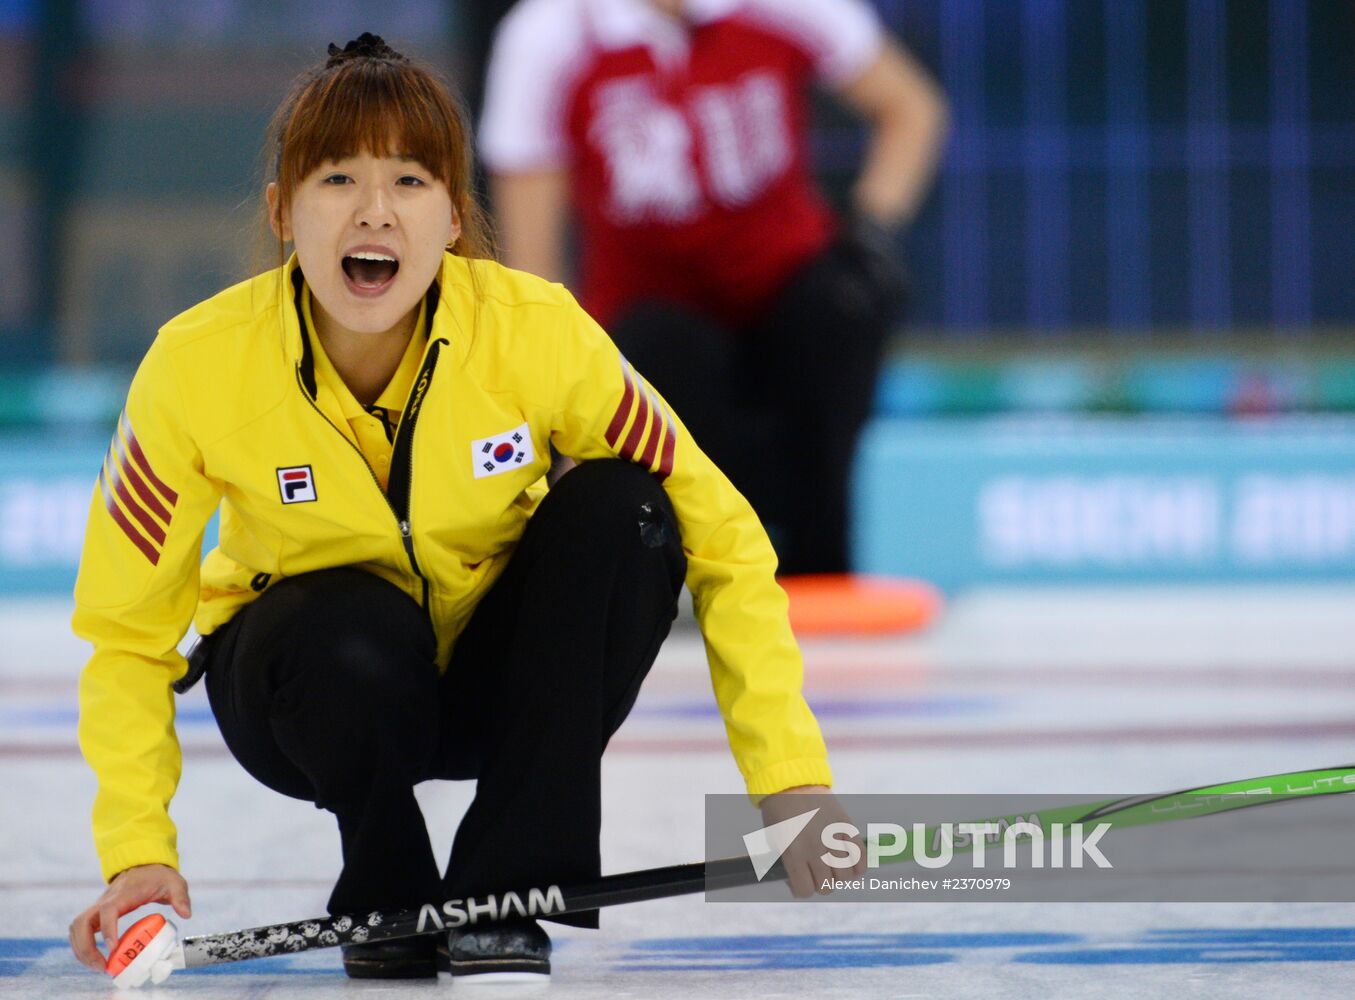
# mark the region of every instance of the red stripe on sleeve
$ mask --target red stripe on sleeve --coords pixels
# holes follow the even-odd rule
[[[112,487],[128,512],[132,514],[156,543],[163,546],[165,539],[165,532],[155,520],[132,497],[125,484],[117,466],[113,464],[111,468]]]
[[[154,566],[158,564],[159,552],[152,543],[140,534],[122,512],[110,491],[104,474],[101,469],[99,483],[107,509],[115,522],[133,543]]]
[[[666,426],[667,433],[657,474],[660,482],[664,481],[673,471],[676,437],[676,425],[669,413],[665,410],[663,415]]]
[[[647,430],[652,421],[647,394],[642,391],[638,393],[638,404],[636,416],[631,428],[619,450],[620,456],[630,461],[635,461],[635,454],[643,433]]]
[[[623,396],[607,430],[605,436],[608,445],[615,449],[622,430],[625,425],[626,419],[630,412],[635,393],[628,365],[623,358],[621,362],[624,385]]]
[[[652,390],[646,384],[645,393],[650,402],[654,417],[651,423],[651,432],[647,443],[638,464],[642,465],[646,470],[651,469],[658,451],[659,440],[665,429],[665,422],[657,400],[653,395]]]
[[[177,504],[178,495],[158,478],[141,448],[135,436],[129,418],[124,410],[120,423],[130,452],[143,473],[150,482],[168,502],[171,506]]]
[[[114,453],[123,475],[148,509],[166,523],[170,522],[171,516],[159,499],[142,480],[135,467],[128,459],[127,453],[120,436],[114,433]]]

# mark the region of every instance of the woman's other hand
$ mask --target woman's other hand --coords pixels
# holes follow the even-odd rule
[[[102,931],[106,950],[111,951],[118,941],[118,921],[124,915],[146,904],[157,903],[171,906],[178,915],[186,919],[191,917],[191,903],[187,882],[174,868],[161,864],[149,864],[127,869],[115,876],[95,903],[76,917],[70,925],[69,936],[72,951],[82,963],[97,972],[105,971],[105,954],[100,951],[95,940],[95,931]]]
[[[855,824],[827,786],[813,785],[791,788],[767,797],[760,803],[764,825],[769,826],[816,808],[817,812],[780,857],[793,895],[802,898],[831,892],[832,879],[848,879],[864,874],[866,867],[865,846],[859,834],[847,838],[858,847],[857,861],[849,867],[831,867],[824,860],[825,855],[832,856],[825,848],[822,834],[825,827],[835,823]],[[800,796],[813,796],[809,801]]]

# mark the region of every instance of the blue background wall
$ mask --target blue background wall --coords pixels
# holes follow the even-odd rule
[[[913,228],[899,237],[916,275],[912,328],[964,343],[1046,343],[1078,334],[1133,341],[1212,340],[1244,331],[1299,345],[1316,329],[1348,326],[1355,318],[1355,283],[1348,280],[1355,207],[1355,4],[1320,0],[874,0],[882,17],[938,79],[950,102],[952,130],[936,188]],[[10,230],[36,237],[58,211],[73,270],[40,296],[34,255],[12,258],[0,278],[0,358],[134,362],[160,322],[248,270],[258,191],[256,166],[266,119],[291,77],[314,61],[327,41],[374,21],[362,5],[233,0],[190,6],[165,0],[0,1],[0,216]],[[389,36],[457,77],[470,75],[470,0],[390,0],[376,18]],[[860,159],[861,129],[825,108],[814,147],[830,185],[841,191]],[[78,80],[37,80],[41,11],[65,10]],[[55,142],[66,176],[59,190],[42,197],[52,167],[32,152]],[[125,239],[129,218],[155,226],[156,244]],[[60,112],[69,127],[31,137]]]
[[[1312,325],[1347,324],[1355,313],[1355,283],[1348,281],[1350,234],[1355,223],[1355,4],[1293,0],[1027,0],[877,0],[884,19],[935,73],[951,104],[953,132],[936,194],[907,239],[918,279],[914,321],[966,340],[999,327],[1007,337],[1042,339],[1075,330],[1102,329],[1130,337],[1185,332],[1205,339],[1244,326],[1302,334]],[[826,157],[848,163],[853,147],[831,131],[821,141]]]

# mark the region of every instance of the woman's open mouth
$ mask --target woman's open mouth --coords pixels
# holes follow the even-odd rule
[[[360,295],[376,295],[381,293],[390,285],[399,269],[399,261],[392,256],[380,252],[363,250],[344,256],[342,260],[342,267],[351,290]]]

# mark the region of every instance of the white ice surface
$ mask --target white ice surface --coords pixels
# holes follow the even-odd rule
[[[1355,753],[1355,587],[1040,590],[979,592],[955,603],[932,633],[898,640],[807,642],[807,688],[824,724],[839,789],[855,792],[1143,793],[1288,770],[1349,763]],[[1019,904],[717,904],[687,897],[608,910],[600,933],[556,928],[555,975],[540,997],[683,997],[1347,997],[1355,992],[1355,905]],[[63,943],[68,923],[100,890],[87,824],[93,780],[74,747],[75,681],[86,651],[67,631],[69,608],[59,601],[0,605],[0,773],[6,798],[0,830],[0,997],[113,997],[112,984],[77,965]],[[338,840],[329,815],[256,786],[224,751],[199,690],[181,704],[185,770],[173,808],[196,911],[184,934],[222,931],[320,913],[338,864]],[[674,633],[604,763],[604,871],[622,871],[694,860],[702,853],[702,795],[741,790],[711,699],[699,640],[689,626]],[[260,998],[421,995],[454,988],[450,981],[384,984],[346,981],[334,951],[177,974],[145,997]],[[445,853],[471,787],[431,782],[418,789],[438,850]],[[494,998],[527,993],[503,986]]]

